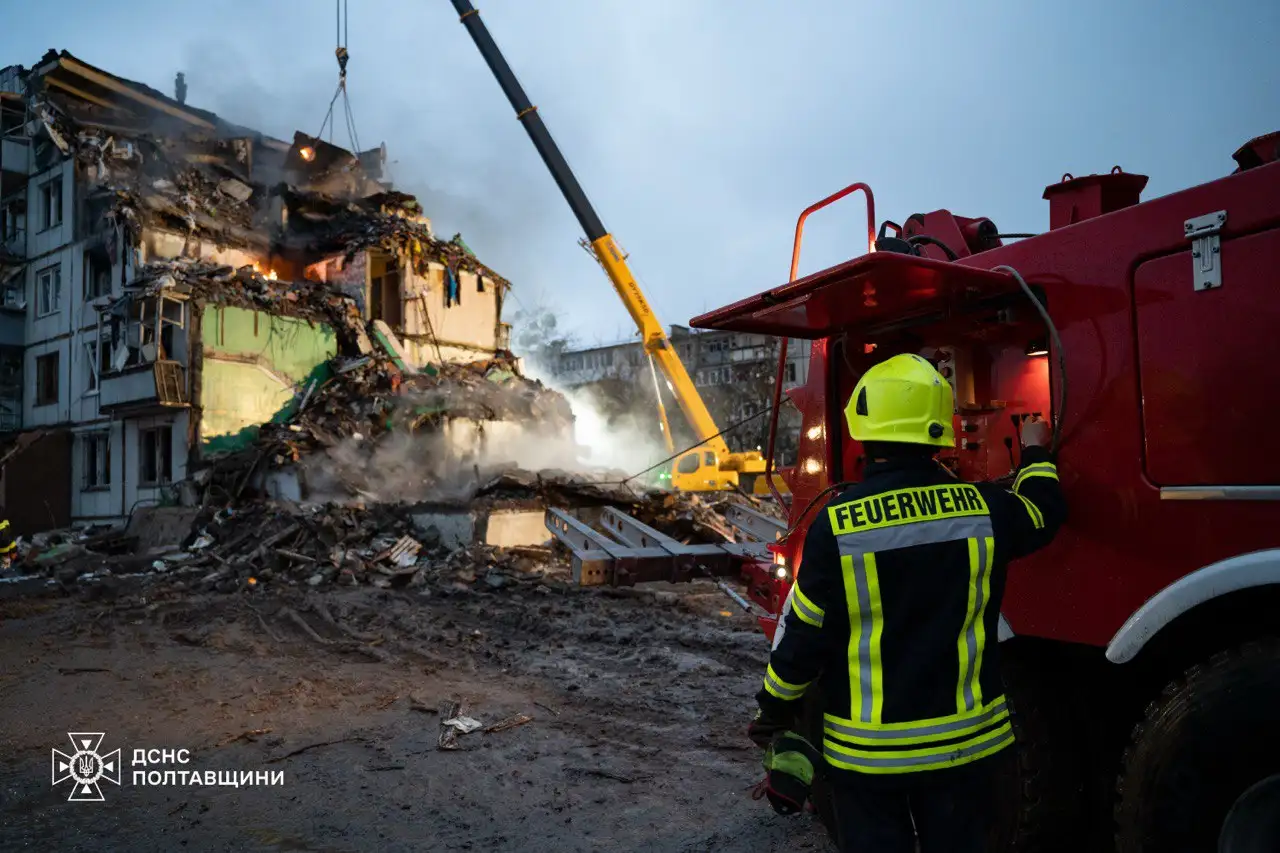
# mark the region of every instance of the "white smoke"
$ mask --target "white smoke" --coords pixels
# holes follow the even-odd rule
[[[568,400],[574,415],[574,437],[582,453],[574,470],[579,473],[589,473],[603,469],[622,470],[629,475],[638,473],[656,464],[670,455],[665,447],[653,438],[654,428],[645,428],[644,423],[652,424],[660,420],[657,411],[630,411],[610,422],[596,396],[587,388],[569,388],[540,364],[527,360],[524,366],[525,375],[560,393]],[[648,396],[639,399],[647,401]]]

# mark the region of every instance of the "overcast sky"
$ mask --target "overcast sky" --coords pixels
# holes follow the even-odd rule
[[[669,324],[785,281],[795,217],[804,206],[856,179],[873,185],[881,219],[945,207],[961,215],[989,216],[1006,232],[1047,228],[1043,188],[1063,175],[1106,171],[1116,164],[1151,176],[1146,199],[1230,173],[1232,152],[1249,138],[1280,128],[1280,2],[1177,0],[865,3],[849,0],[482,0],[485,20],[602,217],[627,252],[661,320]],[[629,319],[594,261],[577,246],[581,231],[447,0],[351,0],[349,88],[362,146],[386,142],[397,186],[419,195],[442,237],[460,230],[482,259],[514,282],[519,303],[554,307],[585,344],[631,335]],[[7,13],[0,31],[0,64],[34,65],[47,48],[65,49],[96,65],[172,94],[175,72],[186,71],[189,103],[287,140],[295,129],[316,132],[336,85],[334,5],[326,0],[221,0],[209,2],[62,0],[37,13],[29,2],[0,0]],[[858,202],[813,219],[802,273],[844,260],[859,251],[863,214]],[[342,124],[334,142],[348,143]]]

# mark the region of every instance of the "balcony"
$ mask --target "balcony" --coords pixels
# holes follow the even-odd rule
[[[0,305],[0,346],[21,347],[26,343],[25,326],[25,317],[22,310]]]
[[[178,361],[160,360],[117,371],[106,373],[100,379],[99,406],[102,413],[137,416],[162,413],[189,406],[184,366]]]
[[[0,137],[0,197],[6,197],[16,193],[24,187],[28,179],[28,171],[30,167],[28,142],[25,138],[8,135]]]

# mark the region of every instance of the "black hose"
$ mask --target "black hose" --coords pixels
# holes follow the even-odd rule
[[[1059,333],[1048,312],[1019,272],[1011,266],[1000,265],[993,268],[993,271],[1005,271],[1012,275],[1030,300],[1043,320],[1052,338],[1058,357],[1061,391],[1059,396],[1057,417],[1053,426],[1051,452],[1056,454],[1060,445],[1062,424],[1065,417],[1068,386],[1065,352]]]
[[[950,261],[955,261],[959,258],[958,254],[942,241],[936,238],[926,235],[916,235],[907,239],[907,242],[913,245],[922,244],[934,245],[941,249],[947,256]]]

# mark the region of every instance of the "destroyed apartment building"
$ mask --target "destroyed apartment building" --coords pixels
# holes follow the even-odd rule
[[[31,70],[13,65],[0,71],[0,287],[0,507],[19,533],[125,521],[140,507],[191,501],[177,485],[190,477],[233,498],[252,481],[318,447],[331,449],[391,429],[468,424],[445,449],[463,460],[486,435],[484,423],[510,417],[564,435],[573,421],[562,398],[521,377],[501,314],[509,283],[478,260],[460,238],[437,240],[417,200],[384,183],[385,147],[354,153],[298,132],[292,142],[278,141],[187,105],[181,82],[177,99],[98,69],[64,52],[51,51]],[[299,486],[284,484],[281,497],[298,497]]]

